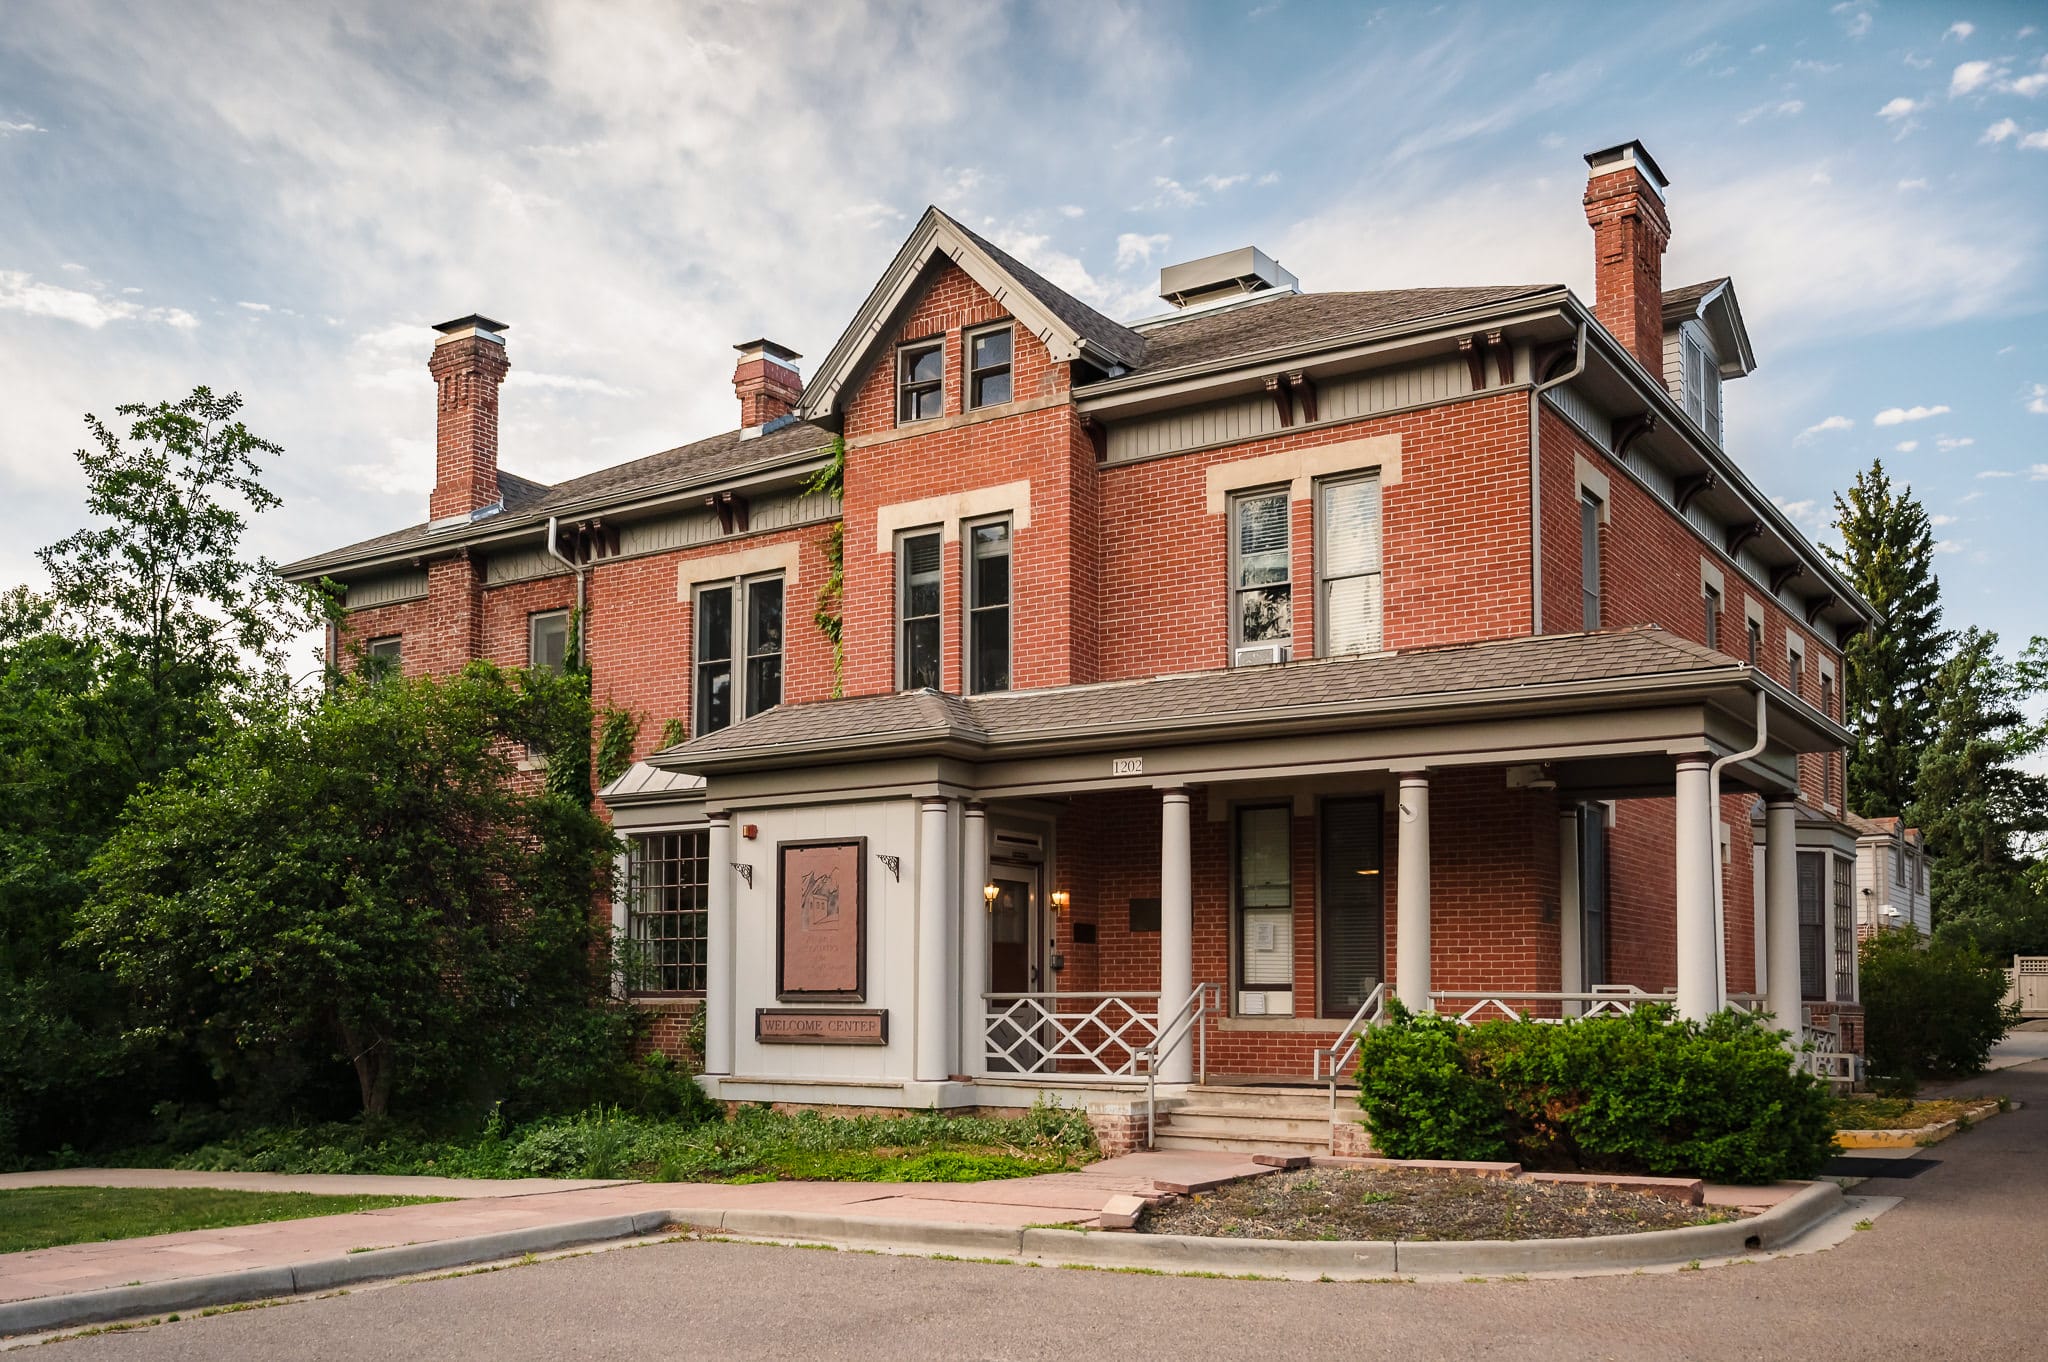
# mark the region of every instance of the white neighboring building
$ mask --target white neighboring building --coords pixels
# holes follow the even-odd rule
[[[1857,831],[1857,934],[1859,939],[1886,927],[1912,926],[1924,936],[1932,931],[1928,860],[1922,833],[1916,828],[1904,827],[1897,817],[1867,819],[1851,814],[1845,820]]]

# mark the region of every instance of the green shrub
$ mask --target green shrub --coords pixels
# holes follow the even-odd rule
[[[1992,1047],[2014,1021],[2003,1003],[2007,985],[2003,971],[1971,944],[1946,937],[1927,944],[1909,927],[1878,932],[1864,941],[1860,951],[1861,989],[1865,1012],[1866,1057],[1876,1083],[1889,1090],[1912,1092],[1923,1078],[1967,1076],[1982,1072]]]
[[[1643,1007],[1632,1015],[1557,1022],[1502,1020],[1466,1027],[1444,1019],[1397,1014],[1393,1022],[1370,1033],[1361,1048],[1360,1095],[1376,1146],[1394,1158],[1514,1159],[1536,1168],[1697,1176],[1724,1182],[1755,1183],[1811,1176],[1831,1153],[1832,1131],[1822,1084],[1790,1066],[1781,1036],[1747,1014],[1723,1012],[1701,1024],[1675,1020],[1665,1008]]]

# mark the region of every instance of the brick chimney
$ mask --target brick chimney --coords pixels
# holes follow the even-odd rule
[[[754,339],[734,346],[740,355],[732,381],[741,405],[742,438],[760,434],[770,423],[793,414],[802,395],[802,379],[794,364],[802,355],[786,347],[765,339]]]
[[[438,524],[472,519],[501,503],[498,474],[498,389],[510,368],[503,334],[509,327],[477,314],[436,325],[439,333],[428,367],[437,384],[436,483],[430,499],[430,522]]]
[[[1671,232],[1663,195],[1668,183],[1653,158],[1639,142],[1632,141],[1586,155],[1591,173],[1583,201],[1587,219],[1594,232],[1596,253],[1596,317],[1654,375],[1663,375],[1662,259]]]

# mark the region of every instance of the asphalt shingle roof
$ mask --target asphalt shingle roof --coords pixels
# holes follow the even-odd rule
[[[1450,647],[1204,672],[1129,681],[962,696],[924,690],[781,706],[663,753],[660,764],[688,771],[696,759],[709,764],[879,742],[954,741],[977,747],[1112,734],[1127,738],[1150,731],[1199,728],[1220,723],[1304,717],[1347,709],[1370,713],[1423,699],[1740,668],[1740,662],[1655,627],[1593,634],[1540,636]]]
[[[1676,313],[1690,314],[1707,294],[1729,282],[1728,275],[1664,291],[1662,297],[1662,306],[1666,316]]]
[[[1146,354],[1147,342],[1139,333],[1118,323],[1049,282],[1037,272],[948,215],[940,214],[966,237],[1079,336],[1131,367],[1138,367]]]

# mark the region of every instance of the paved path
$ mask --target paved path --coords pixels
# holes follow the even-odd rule
[[[1163,1150],[1106,1160],[1077,1172],[971,1184],[765,1183],[744,1185],[615,1183],[560,1184],[543,1180],[467,1183],[464,1200],[54,1248],[0,1256],[0,1302],[264,1267],[298,1265],[369,1249],[439,1241],[673,1208],[785,1210],[1013,1226],[1063,1223],[1092,1226],[1106,1201],[1117,1194],[1152,1190],[1154,1181],[1214,1181],[1264,1170],[1235,1155]],[[90,1170],[0,1179],[0,1184],[254,1186],[266,1189],[438,1195],[458,1179],[396,1178],[347,1179],[151,1172],[144,1170]]]
[[[194,1188],[345,1195],[398,1195],[469,1199],[510,1197],[629,1185],[630,1179],[582,1180],[536,1178],[495,1180],[428,1176],[326,1175],[214,1172],[136,1168],[86,1169],[0,1174],[0,1190],[37,1186]]]
[[[1994,1047],[1988,1067],[1995,1071],[2048,1059],[2048,1019],[2037,1019],[2021,1023]]]
[[[694,1242],[602,1253],[495,1273],[403,1285],[59,1343],[49,1362],[240,1362],[283,1358],[375,1362],[396,1358],[489,1362],[518,1357],[631,1360],[662,1356],[814,1359],[1240,1358],[1619,1359],[1984,1359],[2042,1356],[2042,1268],[2048,1257],[2048,1064],[2000,1074],[1997,1086],[2029,1104],[1923,1153],[1942,1165],[1912,1180],[1872,1180],[1858,1191],[1904,1198],[1903,1203],[1832,1251],[1748,1266],[1571,1280],[1387,1285],[1192,1280]]]

